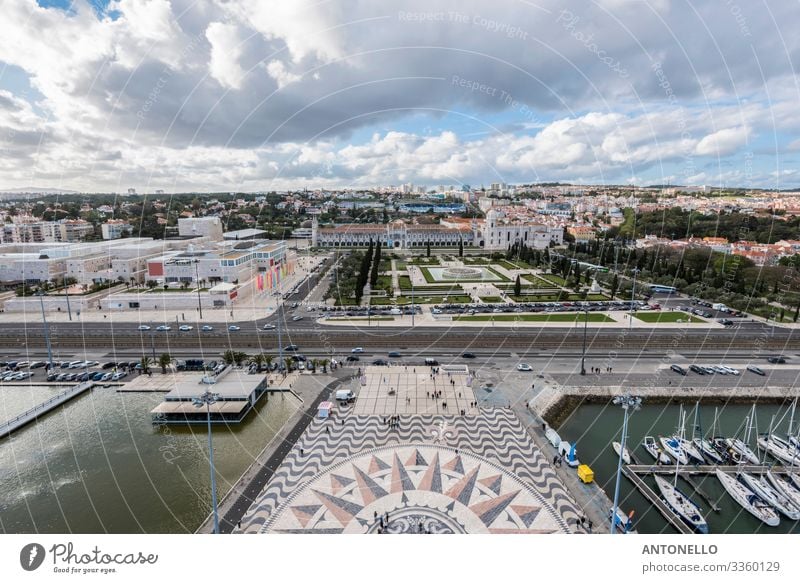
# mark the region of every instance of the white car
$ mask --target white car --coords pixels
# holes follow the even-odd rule
[[[213,331],[213,326],[209,325],[204,325],[201,327],[201,331],[206,332]]]
[[[273,324],[264,324],[262,329],[265,330],[275,330],[276,328],[277,327]]]
[[[182,325],[179,327],[179,331],[183,332],[187,332],[193,330],[193,327],[189,325]]]
[[[116,381],[121,379],[127,376],[127,372],[121,371],[119,372],[113,373],[111,380]]]
[[[302,316],[297,315],[292,317],[292,321],[299,321],[303,319],[303,316]]]
[[[720,369],[721,368],[725,370],[730,374],[735,375],[733,376],[738,376],[740,375],[740,371],[738,369],[731,367],[723,365],[720,365]]]
[[[517,366],[517,370],[520,371],[525,372],[529,372],[533,371],[533,369],[529,364],[525,363],[519,363]]]
[[[156,330],[162,332],[167,332],[171,330],[171,327],[167,325],[159,325]]]
[[[230,325],[228,329],[229,331],[233,332],[241,330],[241,327],[236,325]]]
[[[151,330],[151,327],[147,325],[141,325],[139,326],[138,327],[138,331],[147,331]]]
[[[363,347],[356,347],[351,350],[351,353],[363,353],[364,351]]]

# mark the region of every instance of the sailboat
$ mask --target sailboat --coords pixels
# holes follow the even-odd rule
[[[645,436],[642,444],[646,451],[657,461],[664,465],[672,464],[672,461],[670,457],[660,449],[655,440],[652,436]]]
[[[661,493],[662,499],[671,509],[675,513],[687,524],[695,531],[704,534],[708,534],[708,525],[705,519],[702,515],[699,506],[695,503],[677,487],[677,483],[680,464],[676,464],[674,484],[657,474],[654,476],[657,487]],[[685,441],[683,438],[685,415],[681,409],[680,436],[677,436],[678,443]]]
[[[753,492],[734,477],[717,468],[715,471],[718,479],[730,496],[748,512],[769,526],[778,526],[780,522],[780,518],[774,509]]]
[[[659,437],[659,440],[665,452],[666,452],[680,464],[688,464],[689,460],[688,457],[681,447],[681,443],[679,439],[673,436],[674,437]]]
[[[656,474],[654,477],[663,500],[682,520],[697,532],[703,534],[708,534],[708,525],[701,513],[701,509],[679,489],[661,476]]]
[[[778,436],[767,434],[761,434],[757,439],[757,443],[758,447],[771,455],[775,458],[786,464],[791,465],[798,455],[795,448],[790,448],[790,444]]]
[[[772,506],[785,516],[791,520],[796,520],[800,519],[800,508],[796,507],[788,498],[776,490],[762,477],[759,479],[752,475],[747,473],[741,473],[740,478],[744,484],[760,498]]]
[[[631,458],[629,450],[628,451],[627,447],[622,450],[622,459],[625,464],[631,464]],[[618,457],[620,456],[620,452],[621,446],[620,442],[614,441],[612,443],[612,448]]]
[[[773,473],[772,471],[767,471],[766,476],[767,479],[774,489],[778,491],[795,505],[800,508],[800,491],[782,477]]]
[[[712,441],[702,436],[702,431],[698,423],[697,424],[698,418],[699,400],[696,405],[695,424],[695,429],[700,432],[700,436],[692,439],[694,445],[702,454],[706,458],[713,463],[718,464],[723,464],[724,460],[722,456],[715,448]],[[715,431],[718,417],[718,411],[715,407],[714,423],[712,425],[711,435],[713,435]]]
[[[739,463],[750,463],[756,465],[759,463],[759,458],[750,448],[748,444],[750,440],[750,436],[755,415],[755,403],[752,409],[751,415],[746,418],[746,429],[745,442],[737,438],[730,438],[726,439],[727,445],[733,450],[740,455],[742,461]]]

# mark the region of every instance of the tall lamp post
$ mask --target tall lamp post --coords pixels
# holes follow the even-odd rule
[[[584,323],[583,346],[581,362],[581,368],[580,375],[586,375],[585,366],[585,361],[586,349],[587,337],[588,317],[589,313],[587,308],[584,313],[585,318]]]
[[[49,330],[49,326],[46,317],[43,301],[44,292],[40,290],[36,295],[38,295],[40,299],[40,303],[41,311],[43,319],[44,331],[46,343],[47,351],[48,351],[49,369],[47,370],[51,370],[54,368],[50,338]]]
[[[412,327],[416,326],[415,325],[415,308],[414,293],[414,289],[413,278],[411,278],[411,307],[412,323]]]
[[[200,291],[199,271],[198,269],[199,259],[194,259],[193,261],[195,269],[196,275],[195,283],[196,287],[198,303],[199,315],[201,321],[203,317],[202,312],[202,305]]]
[[[639,271],[639,268],[633,268],[633,277],[631,297],[631,302],[629,320],[629,329],[632,328],[632,323],[634,315],[635,307],[634,303],[635,301],[635,297],[636,277]]]
[[[625,448],[628,421],[629,413],[638,410],[643,399],[626,394],[617,396],[613,400],[613,404],[623,406],[624,414],[619,456],[616,478],[615,491],[611,518],[610,533],[615,534],[615,524],[617,520],[617,515],[621,475],[621,470]]]
[[[218,515],[216,487],[215,472],[213,456],[213,450],[211,426],[210,413],[210,405],[219,401],[219,394],[213,393],[206,389],[205,393],[198,397],[192,399],[193,405],[198,408],[206,407],[207,417],[208,440],[210,471],[212,499],[212,508],[214,523],[214,533],[219,535],[219,519]]]

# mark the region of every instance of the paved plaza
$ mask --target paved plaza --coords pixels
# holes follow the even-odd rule
[[[359,392],[355,406],[336,405],[330,418],[313,420],[241,520],[240,533],[559,533],[584,532],[576,503],[512,410],[505,407],[467,407],[474,399],[468,370],[462,366],[462,374],[439,372],[435,386],[445,385],[442,398],[465,403],[465,414],[454,411],[443,414],[425,393],[433,383],[429,368],[371,367],[349,385]]]
[[[471,386],[473,378],[467,366],[456,366],[431,367],[423,366],[397,366],[389,367],[375,366],[367,367],[361,379],[361,385],[354,409],[356,415],[388,415],[431,414],[478,415],[478,410],[475,395]]]

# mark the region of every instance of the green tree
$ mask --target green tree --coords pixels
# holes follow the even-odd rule
[[[518,297],[521,295],[521,284],[520,277],[521,276],[517,275],[514,286],[514,295]]]
[[[430,257],[431,255],[431,248],[430,241],[429,241],[427,242],[426,243],[426,257]]]
[[[166,374],[167,368],[172,362],[172,356],[168,353],[162,353],[159,357],[158,363],[162,370],[162,374]]]
[[[459,257],[463,257],[464,251],[463,239],[460,238],[459,240],[458,255]]]
[[[619,282],[618,283],[618,278],[617,274],[614,274],[610,285],[610,296],[612,300],[614,299],[617,291]]]
[[[143,374],[147,374],[149,371],[150,366],[151,362],[152,362],[150,358],[146,356],[143,356],[140,361],[142,372]]]

